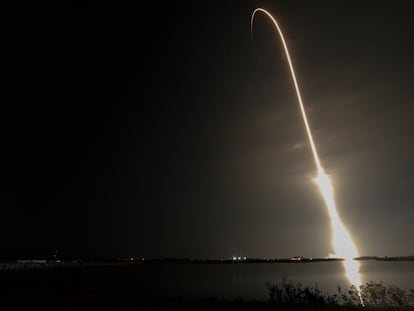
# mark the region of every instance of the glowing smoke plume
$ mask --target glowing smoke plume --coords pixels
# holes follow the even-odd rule
[[[346,275],[351,284],[355,285],[358,289],[361,284],[361,281],[359,273],[359,263],[352,259],[358,256],[357,250],[349,234],[341,221],[337,211],[334,196],[333,188],[329,179],[322,168],[307,118],[303,103],[290,56],[283,34],[277,22],[271,14],[264,9],[260,8],[256,8],[252,14],[251,19],[251,33],[253,30],[253,26],[254,18],[257,12],[261,12],[270,18],[278,32],[283,45],[289,66],[292,78],[304,123],[311,148],[317,171],[317,175],[314,181],[318,186],[327,208],[331,223],[332,231],[332,243],[336,256],[344,258],[344,264]],[[363,304],[361,296],[361,304]]]

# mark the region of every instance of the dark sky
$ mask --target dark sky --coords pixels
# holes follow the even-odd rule
[[[250,35],[250,15],[257,6],[265,7],[278,19],[286,36],[322,164],[333,179],[339,212],[362,255],[413,255],[414,186],[413,85],[414,26],[409,1],[276,1],[194,1],[190,4],[179,2],[134,1],[134,5],[122,5],[115,1],[56,1],[46,4],[29,2],[1,9],[1,132],[2,160],[1,215],[0,220],[1,256],[49,256],[56,248],[64,256],[125,256],[219,258],[237,255],[253,257],[326,256],[331,252],[329,223],[324,204],[312,179],[315,168],[282,47],[269,21],[262,15],[257,17],[253,40]]]

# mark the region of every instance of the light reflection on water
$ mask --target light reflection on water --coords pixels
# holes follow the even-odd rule
[[[344,289],[348,289],[350,285],[343,268],[342,262],[322,262],[320,263],[300,263],[252,264],[170,264],[148,267],[145,273],[148,277],[158,275],[159,282],[154,283],[146,289],[162,292],[166,295],[182,297],[216,297],[228,299],[234,299],[240,297],[246,299],[267,299],[268,292],[264,282],[280,283],[284,277],[295,283],[299,282],[306,286],[317,285],[318,288],[327,293],[337,293],[338,286]],[[382,282],[386,285],[393,284],[403,288],[414,288],[414,262],[384,262],[367,261],[359,262],[362,285],[372,280],[376,282]]]
[[[172,298],[198,298],[213,297],[227,299],[235,299],[239,297],[246,299],[268,299],[268,291],[264,282],[280,283],[284,277],[295,283],[299,282],[306,286],[317,285],[319,289],[327,293],[336,293],[338,285],[347,290],[350,284],[344,273],[343,263],[339,261],[333,262],[293,263],[269,263],[219,264],[148,263],[118,266],[99,266],[78,268],[56,269],[46,269],[22,271],[3,271],[0,276],[0,289],[5,290],[17,289],[38,290],[54,290],[66,292],[87,293],[111,293],[131,294],[137,298],[155,297]],[[398,286],[403,289],[414,289],[414,261],[406,262],[360,261],[360,273],[363,284],[371,281]]]

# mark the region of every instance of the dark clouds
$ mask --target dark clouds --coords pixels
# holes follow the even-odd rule
[[[252,41],[249,26],[250,13],[258,5],[266,7],[278,18],[287,37],[322,163],[334,181],[339,211],[363,255],[411,255],[411,237],[413,164],[411,62],[413,52],[412,31],[408,2],[398,1],[388,5],[367,1],[308,2],[300,1],[254,2],[242,4],[214,3],[121,6],[102,2],[81,4],[69,2],[51,7],[17,7],[16,34],[6,41],[13,57],[5,63],[11,100],[3,116],[7,182],[3,190],[6,199],[2,230],[10,238],[4,247],[9,254],[49,253],[57,248],[68,255],[109,256],[127,255],[209,257],[226,257],[237,253],[248,256],[281,257],[295,255],[324,256],[330,253],[328,220],[323,203],[311,179],[315,170],[282,50],[270,23],[258,15]]]

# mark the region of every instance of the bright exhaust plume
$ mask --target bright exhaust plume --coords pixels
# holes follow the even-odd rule
[[[273,23],[278,33],[284,48],[297,97],[306,131],[317,170],[317,174],[314,180],[318,187],[327,209],[331,225],[332,233],[332,246],[335,253],[330,256],[344,258],[343,264],[345,269],[346,276],[350,283],[354,285],[359,289],[361,282],[359,271],[359,263],[353,259],[359,256],[356,248],[347,230],[341,221],[335,204],[333,187],[329,178],[325,173],[320,161],[307,118],[295,73],[288,49],[284,36],[275,18],[269,12],[262,8],[258,8],[253,11],[251,18],[251,32],[253,32],[253,24],[256,13],[264,13]],[[363,305],[363,301],[360,294],[361,305]]]

